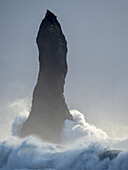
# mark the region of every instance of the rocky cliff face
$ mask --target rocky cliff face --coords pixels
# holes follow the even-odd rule
[[[28,135],[33,134],[37,135],[43,139],[52,142],[59,142],[61,137],[61,133],[64,123],[65,119],[72,119],[66,104],[65,101],[64,94],[63,96],[64,90],[65,78],[67,71],[67,64],[66,60],[67,48],[67,43],[61,29],[61,27],[55,15],[48,10],[40,26],[37,38],[37,43],[39,51],[39,71],[38,80],[35,88],[33,93],[33,97],[31,111],[29,116],[25,123],[24,123],[19,136],[23,137]]]

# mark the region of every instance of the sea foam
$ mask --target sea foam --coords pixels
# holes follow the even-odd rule
[[[37,137],[31,136],[21,139],[18,136],[23,123],[26,119],[28,115],[28,111],[26,114],[21,114],[17,115],[12,125],[12,136],[8,137],[8,139],[0,142],[0,170],[26,170],[31,169],[46,170],[107,170],[128,170],[128,139],[122,140],[114,140],[110,138],[105,132],[98,128],[86,122],[85,116],[77,110],[70,111],[72,115],[74,120],[66,120],[64,126],[62,134],[62,143],[59,145],[50,143],[43,140]]]

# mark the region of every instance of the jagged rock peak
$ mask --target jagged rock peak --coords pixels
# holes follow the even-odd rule
[[[39,51],[39,73],[37,83],[35,88],[33,94],[32,106],[30,114],[28,118],[24,124],[21,130],[20,136],[23,137],[31,134],[35,134],[42,138],[42,139],[47,140],[51,142],[60,142],[62,129],[63,129],[64,121],[67,119],[72,119],[64,97],[64,91],[65,77],[67,73],[67,64],[66,60],[67,48],[67,43],[63,34],[59,23],[56,16],[48,10],[47,11],[45,17],[42,21],[39,30],[37,38],[37,43]]]
[[[56,16],[50,11],[48,9],[45,15],[45,18],[54,19],[56,19],[58,17]]]

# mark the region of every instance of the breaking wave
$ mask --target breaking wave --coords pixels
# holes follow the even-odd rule
[[[73,117],[74,121],[66,120],[65,123],[62,134],[62,144],[60,145],[53,144],[43,141],[37,137],[31,136],[21,140],[18,136],[23,123],[27,119],[28,113],[26,110],[26,114],[17,115],[12,125],[12,136],[5,140],[0,142],[0,170],[26,170],[31,169],[46,170],[128,170],[128,140],[111,140],[105,132],[86,122],[86,120],[83,114],[76,110],[72,110],[71,113]]]

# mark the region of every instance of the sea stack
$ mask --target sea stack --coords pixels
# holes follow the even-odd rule
[[[23,125],[20,134],[21,138],[32,134],[36,135],[40,137],[44,140],[55,143],[59,143],[61,140],[61,134],[63,127],[65,119],[73,119],[69,112],[69,110],[66,103],[65,104],[64,91],[65,77],[67,73],[67,64],[66,60],[67,48],[67,43],[65,37],[62,32],[61,27],[58,21],[56,16],[48,10],[47,11],[45,17],[42,22],[40,26],[36,41],[38,46],[39,52],[39,73],[37,83],[34,90],[33,95],[32,105],[29,117],[28,118]]]

